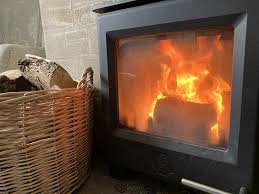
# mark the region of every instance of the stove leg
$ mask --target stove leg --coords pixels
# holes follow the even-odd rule
[[[245,187],[241,187],[239,193],[240,194],[248,194],[248,192],[246,188]]]

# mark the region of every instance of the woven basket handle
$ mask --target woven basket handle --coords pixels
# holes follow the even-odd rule
[[[81,80],[78,84],[77,87],[78,89],[87,88],[92,88],[93,86],[93,73],[94,73],[91,67],[88,67],[84,72],[82,75]]]

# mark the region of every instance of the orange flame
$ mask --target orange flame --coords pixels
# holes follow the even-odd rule
[[[210,68],[213,56],[211,50],[207,48],[208,44],[207,37],[199,36],[201,37],[197,37],[197,50],[187,56],[183,48],[178,48],[177,43],[173,40],[160,40],[158,47],[159,51],[164,55],[168,56],[170,60],[169,62],[160,64],[161,72],[161,78],[157,82],[157,94],[152,103],[148,115],[153,118],[155,106],[158,100],[164,98],[167,96],[173,96],[185,101],[203,104],[212,104],[217,114],[217,122],[211,126],[211,133],[213,137],[213,140],[218,141],[220,137],[220,127],[224,108],[223,101],[223,94],[230,91],[230,85],[215,73],[211,72]],[[219,52],[223,52],[224,48],[219,36],[215,36],[213,42],[214,46]]]

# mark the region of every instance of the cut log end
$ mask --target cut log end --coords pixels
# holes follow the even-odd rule
[[[167,98],[159,100],[158,101],[155,108],[153,121],[152,124],[152,128],[156,130],[160,130],[176,137],[181,137],[194,138],[208,140],[210,133],[210,129],[213,124],[217,122],[217,115],[212,105],[208,104],[201,104],[190,102],[185,101],[172,97],[167,97]]]
[[[22,72],[22,75],[29,81],[39,89],[50,89],[53,87],[62,89],[63,88],[74,88],[77,86],[77,82],[73,80],[67,71],[62,67],[56,63],[52,61],[39,57],[38,57],[27,55],[27,58],[19,61],[18,64],[19,67]]]

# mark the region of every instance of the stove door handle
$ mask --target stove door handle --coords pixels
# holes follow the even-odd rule
[[[181,181],[183,185],[187,186],[191,188],[199,190],[207,193],[214,194],[230,194],[232,193],[225,192],[221,190],[217,189],[214,188],[206,185],[202,184],[192,181],[188,180],[183,178]]]

